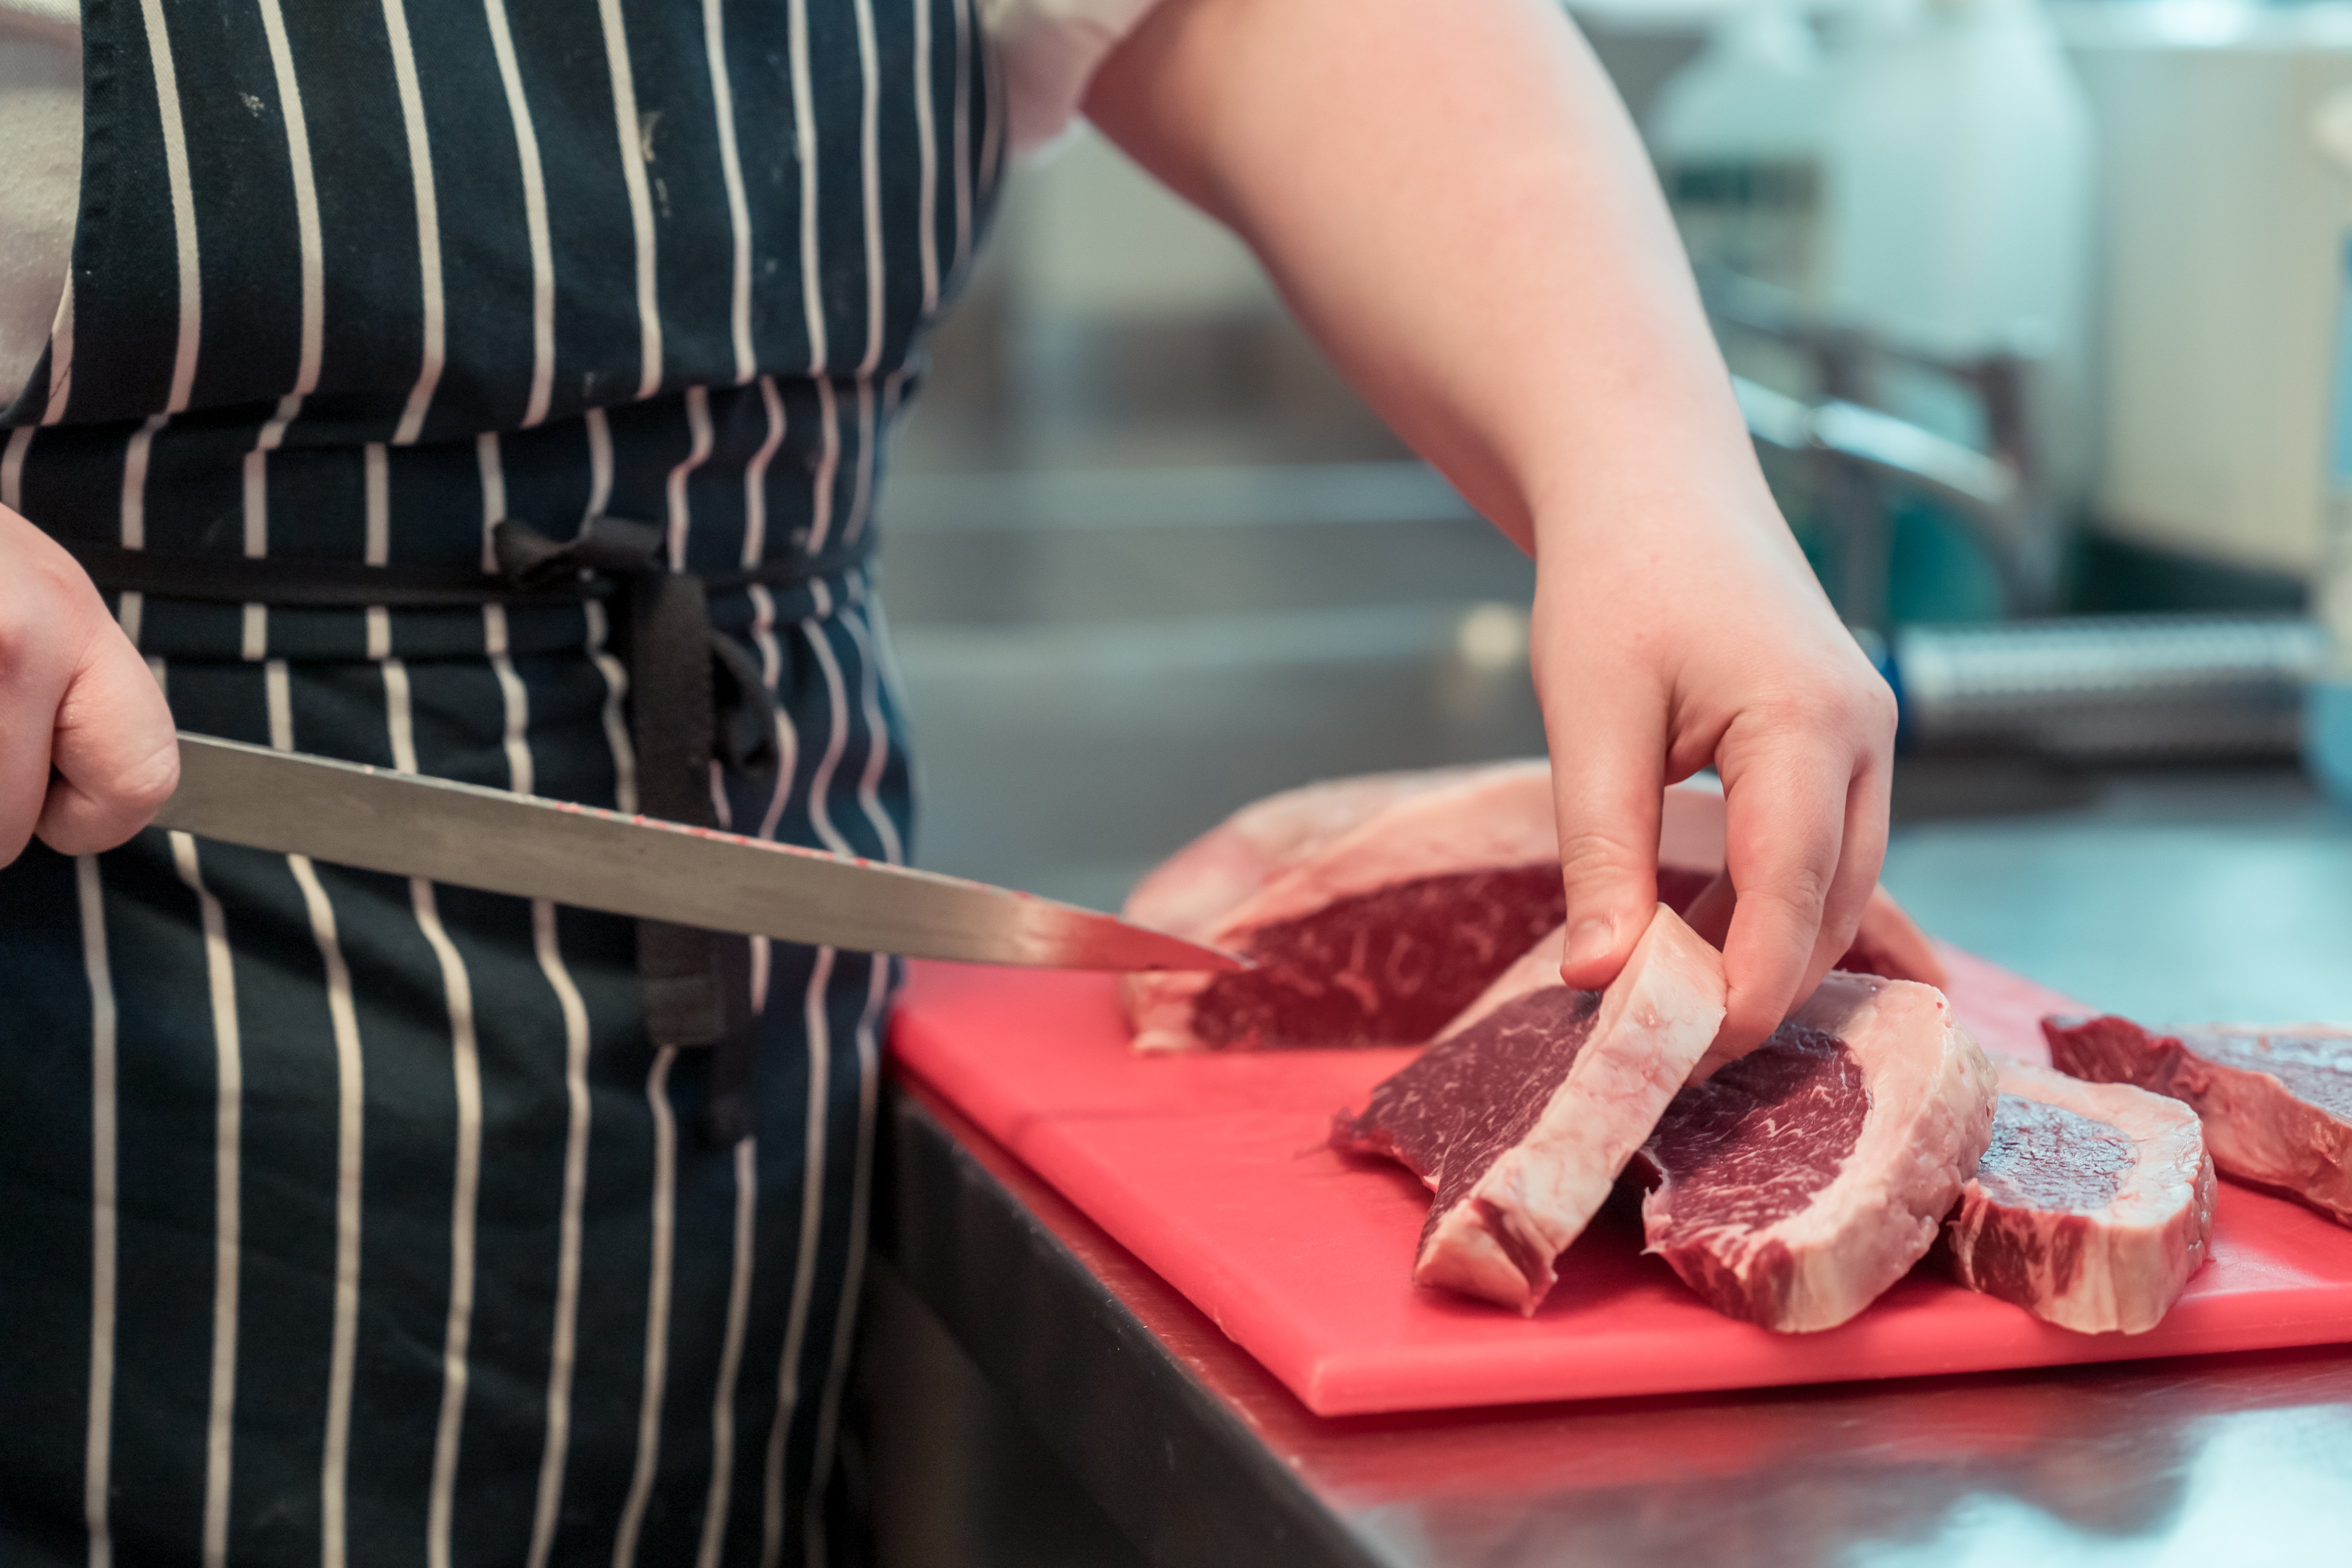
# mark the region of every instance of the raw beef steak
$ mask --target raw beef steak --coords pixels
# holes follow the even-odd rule
[[[1129,976],[1120,991],[1139,1048],[1150,1050],[1424,1043],[1564,916],[1548,764],[1530,762],[1339,780],[1284,793],[1245,807],[1147,875],[1126,904],[1129,920],[1251,955],[1257,966],[1236,975],[1160,973]],[[1707,890],[1724,865],[1723,799],[1702,786],[1675,786],[1663,799],[1658,897],[1678,912],[1697,903],[1727,919],[1727,889]],[[1934,982],[1942,977],[1925,937],[1881,891],[1866,912],[1851,959],[1880,973]]]
[[[1540,762],[1339,781],[1279,795],[1246,808],[1147,876],[1126,904],[1130,920],[1251,955],[1255,968],[1229,975],[1157,973],[1128,976],[1122,994],[1141,1049],[1424,1043],[1564,916],[1548,767]]]
[[[2088,1018],[2045,1017],[2042,1026],[2056,1067],[2073,1076],[2105,1082],[2130,1083],[2186,1102],[2200,1116],[2207,1150],[2221,1173],[2286,1191],[2343,1223],[2352,1223],[2352,1027],[2312,1024],[2267,1028],[2222,1025],[2180,1026],[2161,1034],[2115,1016]]]
[[[2195,1111],[2179,1100],[2123,1084],[2093,1082],[2006,1060],[1999,1065],[2000,1095],[1990,1144],[1945,1227],[1953,1269],[1961,1284],[2022,1307],[2040,1317],[2077,1331],[2139,1333],[2157,1326],[2206,1257],[2214,1202],[2214,1176]]]
[[[1642,1205],[1648,1247],[1718,1310],[1778,1331],[1826,1330],[1853,1317],[1923,1257],[1990,1138],[1996,1095],[1994,1068],[1937,990],[1922,984],[1834,972],[1764,1045],[1676,1096],[1642,1152],[1658,1183]]]
[[[1419,1058],[1375,1089],[1362,1114],[1337,1118],[1330,1141],[1342,1150],[1383,1155],[1407,1166],[1436,1193],[1417,1251],[1412,1278],[1533,1313],[1555,1282],[1555,1262],[1581,1232],[1720,1026],[1726,1008],[1720,956],[1662,905],[1617,981],[1602,993],[1571,990],[1558,981],[1562,933],[1553,931],[1513,966]]]

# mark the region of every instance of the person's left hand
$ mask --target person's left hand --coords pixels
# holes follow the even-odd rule
[[[1752,1046],[1843,951],[1874,880],[1885,842],[1894,702],[1830,608],[1770,499],[1662,195],[1622,103],[1556,0],[1159,0],[1089,85],[1087,116],[1141,163],[1248,239],[1303,323],[1391,425],[1538,563],[1533,656],[1556,772],[1575,984],[1600,986],[1616,975],[1653,911],[1661,785],[1713,763],[1727,787],[1733,908],[1695,911],[1721,929],[1733,1009],[1724,1046]]]
[[[1531,655],[1550,742],[1570,934],[1561,973],[1570,985],[1601,987],[1621,969],[1654,910],[1662,786],[1712,764],[1722,778],[1727,803],[1727,872],[1688,913],[1693,926],[1724,950],[1729,1006],[1717,1055],[1736,1055],[1762,1041],[1847,950],[1874,886],[1885,850],[1895,711],[1893,694],[1837,618],[1761,488],[1747,504],[1690,505],[1667,498],[1628,517],[1586,516],[1555,528],[1542,524]]]

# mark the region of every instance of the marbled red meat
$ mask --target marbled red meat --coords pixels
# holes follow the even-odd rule
[[[1694,1086],[1656,1128],[1648,1152],[1654,1163],[1675,1177],[1674,1225],[1651,1239],[1668,1246],[1704,1226],[1763,1230],[1800,1212],[1836,1179],[1855,1147],[1872,1102],[1860,1064],[1840,1038],[1819,1029],[1785,1026],[1762,1047],[1731,1062],[1702,1086]]]
[[[1648,1246],[1718,1310],[1780,1331],[1828,1329],[1853,1317],[1927,1252],[1941,1219],[1988,1143],[1996,1097],[1993,1068],[1936,989],[1917,984],[1835,972],[1766,1044],[1677,1095],[1642,1152],[1657,1184],[1642,1205]]]
[[[2137,1162],[2132,1142],[2109,1124],[2046,1102],[2004,1091],[1997,1106],[1992,1140],[1974,1178],[1988,1200],[2012,1208],[2096,1210],[2112,1201]]]
[[[2104,1082],[2126,1083],[2184,1101],[2200,1117],[2206,1150],[2221,1173],[2285,1191],[2343,1223],[2352,1223],[2352,1027],[2314,1024],[2269,1028],[2224,1025],[2179,1026],[2168,1032],[2148,1029],[2120,1016],[2043,1019],[2055,1066],[2071,1076]]]
[[[1337,1118],[1330,1139],[1338,1148],[1394,1159],[1414,1172],[1436,1194],[1415,1257],[1413,1278],[1420,1283],[1459,1290],[1532,1313],[1555,1282],[1555,1262],[1582,1230],[1721,1024],[1725,997],[1720,956],[1661,906],[1618,979],[1603,994],[1572,990],[1558,983],[1562,934],[1555,930],[1520,959],[1417,1059],[1375,1089],[1362,1114]]]
[[[1548,860],[1526,867],[1470,871],[1420,879],[1337,900],[1307,915],[1259,928],[1249,945],[1254,969],[1215,977],[1198,997],[1192,1027],[1203,1044],[1226,1047],[1306,1041],[1327,1047],[1423,1043],[1470,1004],[1497,974],[1563,920],[1564,894],[1559,868]]]
[[[2124,1084],[2095,1083],[2016,1063],[2002,1063],[1991,1142],[1945,1226],[1953,1272],[1961,1283],[2081,1332],[2141,1332],[2157,1326],[2207,1255],[2214,1197],[2213,1171],[2195,1112],[2183,1102]]]
[[[1139,1049],[1278,1047],[1424,1041],[1561,916],[1549,767],[1536,763],[1342,780],[1285,793],[1254,804],[1184,848],[1141,880],[1125,906],[1130,920],[1252,956],[1263,968],[1239,977],[1166,973],[1126,976],[1120,992]]]

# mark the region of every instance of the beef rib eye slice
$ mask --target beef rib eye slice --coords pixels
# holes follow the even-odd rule
[[[2214,1173],[2195,1111],[2182,1101],[2125,1084],[2092,1082],[2016,1062],[1999,1063],[1999,1097],[1990,1142],[1945,1226],[1953,1273],[1964,1286],[2016,1304],[2050,1321],[2083,1332],[2141,1333],[2157,1326],[2207,1257],[2214,1200]]]
[[[1165,973],[1128,976],[1121,991],[1139,1050],[1425,1043],[1564,914],[1548,764],[1537,762],[1338,781],[1279,795],[1245,808],[1147,876],[1126,903],[1130,920],[1250,955],[1256,967],[1230,976]]]
[[[2201,1119],[2205,1145],[2220,1173],[2283,1190],[2343,1223],[2352,1224],[2352,1027],[2315,1023],[2268,1028],[2226,1025],[2176,1026],[2169,1032],[2154,1031],[2120,1016],[2046,1017],[2042,1024],[2056,1066],[2064,1073],[2096,1081],[2131,1084],[2187,1102]]]
[[[1548,763],[1535,761],[1337,780],[1283,793],[1246,806],[1164,862],[1139,883],[1125,906],[1129,920],[1252,956],[1257,968],[1241,975],[1138,974],[1122,981],[1121,997],[1139,1050],[1423,1044],[1564,916]],[[1706,891],[1724,866],[1724,800],[1714,790],[1690,784],[1667,789],[1662,804],[1659,899],[1679,912],[1701,900],[1718,921],[1728,921],[1727,887]],[[1881,889],[1864,912],[1853,959],[1884,973],[1937,982],[1941,973],[1926,939]]]
[[[1555,1284],[1557,1259],[1581,1233],[1719,1026],[1726,1009],[1721,957],[1661,905],[1618,979],[1602,993],[1571,990],[1559,982],[1562,934],[1551,932],[1513,965],[1416,1060],[1375,1088],[1362,1114],[1336,1118],[1330,1142],[1342,1150],[1386,1156],[1406,1165],[1436,1194],[1416,1252],[1412,1279],[1532,1313]]]
[[[1856,1315],[1924,1255],[1990,1139],[1996,1096],[1994,1068],[1937,990],[1920,984],[1834,972],[1765,1044],[1675,1096],[1642,1152],[1657,1183],[1642,1204],[1648,1250],[1661,1254],[1685,1283],[1722,1312],[1781,1331],[1827,1330]]]

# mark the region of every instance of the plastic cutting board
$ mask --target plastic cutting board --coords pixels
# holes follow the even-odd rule
[[[1534,1319],[1412,1285],[1407,1276],[1430,1194],[1401,1169],[1339,1156],[1322,1143],[1331,1118],[1414,1054],[1395,1048],[1139,1058],[1129,1049],[1109,977],[916,964],[891,1035],[898,1065],[956,1105],[1194,1303],[1318,1415],[1336,1415],[1927,1374],[2352,1341],[2352,1232],[2290,1202],[2222,1182],[2210,1258],[2162,1325],[2143,1336],[2080,1335],[1956,1286],[1924,1265],[1846,1326],[1811,1335],[1778,1335],[1719,1315],[1691,1295],[1661,1260],[1641,1256],[1637,1220],[1612,1205],[1562,1260],[1559,1284]],[[1948,948],[1956,1009],[1986,1048],[2047,1063],[2037,1019],[2046,1011],[2085,1011],[2060,994]]]

